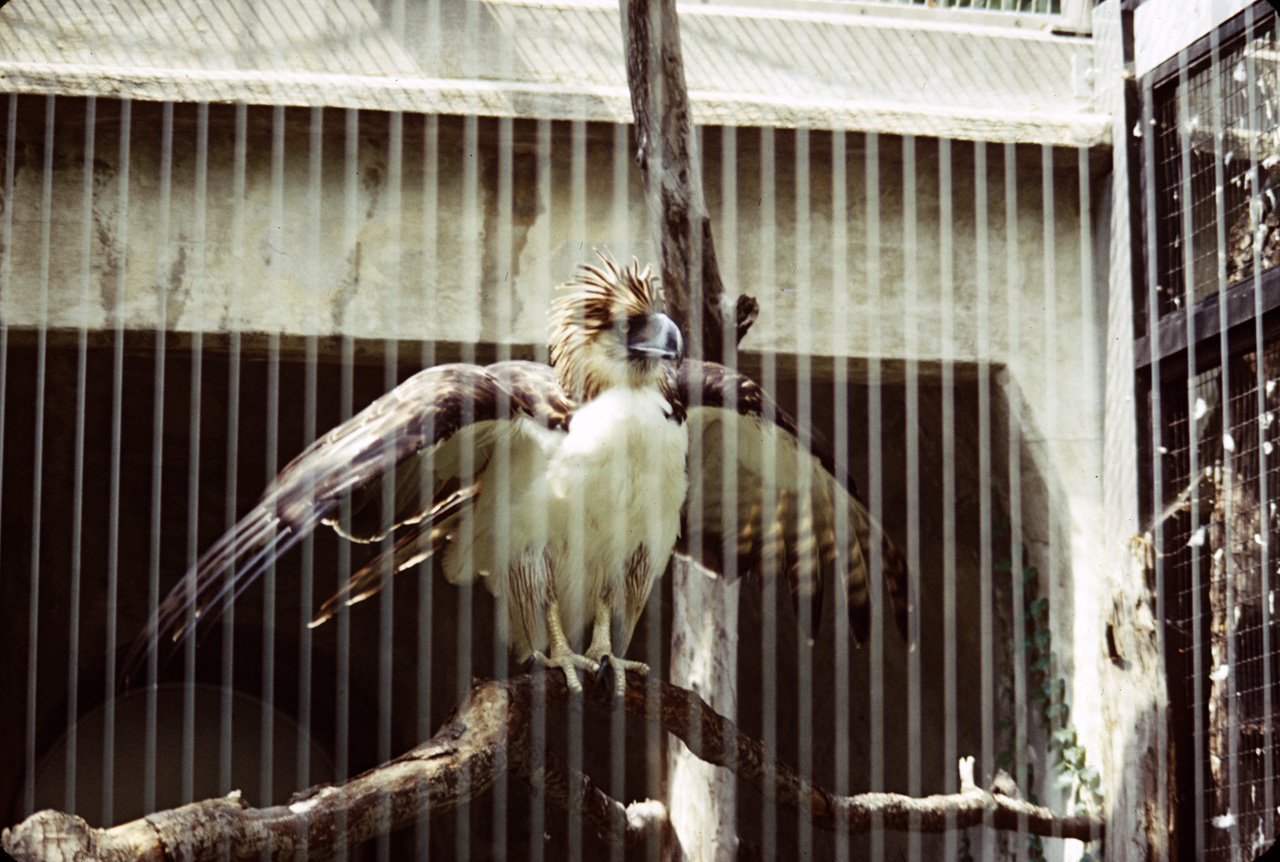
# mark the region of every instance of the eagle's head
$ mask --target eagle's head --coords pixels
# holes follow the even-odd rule
[[[602,267],[582,265],[574,279],[559,288],[566,292],[555,301],[551,317],[550,359],[562,388],[581,404],[612,387],[661,385],[665,378],[661,364],[664,359],[680,360],[683,351],[682,336],[673,321],[662,312],[663,298],[658,281],[647,266],[642,272],[637,261],[622,270],[611,260],[601,254]]]

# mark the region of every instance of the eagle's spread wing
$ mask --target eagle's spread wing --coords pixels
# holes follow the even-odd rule
[[[801,624],[815,630],[820,616],[824,575],[837,569],[846,592],[852,633],[859,643],[866,639],[870,623],[869,579],[874,542],[879,544],[884,581],[898,626],[905,636],[912,591],[905,559],[871,517],[846,472],[837,470],[836,460],[823,443],[799,431],[794,421],[757,385],[748,378],[715,363],[689,361],[673,371],[678,398],[686,405],[690,440],[689,460],[690,484],[678,550],[727,575],[784,575]]]
[[[485,467],[516,419],[523,416],[551,429],[567,430],[575,406],[556,382],[550,367],[515,360],[484,367],[459,364],[437,366],[418,373],[312,444],[284,468],[253,507],[205,553],[161,605],[145,630],[138,636],[124,664],[126,678],[138,666],[156,636],[172,635],[175,640],[191,633],[185,629],[192,604],[199,620],[210,610],[220,611],[224,597],[237,595],[272,563],[323,522],[355,541],[373,542],[385,537],[389,529],[406,528],[392,549],[392,571],[400,571],[439,550],[449,520],[467,509],[481,492]],[[328,618],[342,600],[352,602],[377,592],[386,564],[381,555],[356,574],[340,594],[327,601],[316,620]],[[350,499],[350,519],[345,528],[339,523],[343,499]]]

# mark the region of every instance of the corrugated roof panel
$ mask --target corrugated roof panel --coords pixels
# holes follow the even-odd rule
[[[618,8],[611,4],[442,0],[438,22],[428,21],[426,4],[406,4],[403,34],[395,35],[376,7],[362,0],[308,0],[222,4],[177,0],[162,5],[135,0],[69,10],[54,0],[25,0],[0,9],[0,85],[16,90],[190,101],[239,101],[615,121],[630,120]],[[836,3],[826,12],[706,5],[681,7],[681,24],[688,84],[700,123],[798,125],[1088,145],[1105,141],[1110,124],[1091,105],[1091,92],[1079,92],[1074,67],[1092,56],[1091,42],[1012,27],[963,26],[954,13],[945,21],[854,15]]]

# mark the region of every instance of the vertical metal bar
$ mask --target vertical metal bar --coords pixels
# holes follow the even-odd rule
[[[702,297],[702,236],[697,217],[688,222],[689,252],[685,276],[690,300],[688,307],[688,329],[686,349],[693,355],[703,355],[703,305],[697,298]],[[690,185],[701,193],[701,153],[703,148],[702,127],[691,123],[689,141]],[[701,537],[692,537],[694,543],[700,549]]]
[[[1042,275],[1044,290],[1043,333],[1044,367],[1043,374],[1048,392],[1058,392],[1057,315],[1058,287],[1056,265],[1056,210],[1054,152],[1053,144],[1043,144],[1041,154],[1041,177],[1043,257]],[[1049,596],[1055,579],[1052,574],[1058,571],[1060,550],[1054,538],[1058,535],[1058,518],[1056,506],[1049,506],[1046,515],[1049,542],[1045,551],[1046,577],[1039,581],[1043,596]],[[1049,399],[1044,408],[1044,427],[1060,427],[1055,399]],[[1022,674],[1023,690],[1027,691],[1029,684],[1025,654],[1018,667]],[[1013,570],[1014,581],[1022,584],[1027,564],[1025,560],[1022,566]],[[1038,624],[1052,632],[1047,614]],[[1027,607],[1037,596],[1024,596],[1022,607]],[[1034,792],[1034,782],[1024,776],[1025,787]],[[1087,332],[1082,334],[1082,345],[1091,344]],[[1023,724],[1029,737],[1030,717]],[[1047,772],[1037,775],[1038,780],[1044,780]],[[1055,599],[1049,607],[1060,606]],[[1087,237],[1082,236],[1081,241],[1087,246]]]
[[[720,189],[720,247],[718,255],[723,283],[738,286],[738,180],[737,129],[731,126],[721,128]],[[719,704],[719,710],[732,720],[737,720],[740,639],[738,633],[740,587],[721,587],[717,592],[724,602],[723,625],[728,637],[725,644],[726,656],[723,665],[727,679],[718,692],[730,695]],[[741,491],[740,479],[736,470],[723,470],[720,494],[722,517],[722,536],[729,537],[740,535],[741,527],[737,504]],[[729,842],[736,840],[738,801],[731,782],[727,784],[725,793],[719,801],[723,811],[718,818],[718,829],[727,829]],[[721,442],[721,463],[727,465],[739,464],[738,437],[734,434],[723,434]],[[724,549],[721,554],[724,564],[723,580],[734,585],[741,576],[737,554]],[[731,389],[726,395],[724,407],[731,415],[738,410],[737,392]],[[736,368],[738,363],[736,345],[724,359]]]
[[[516,325],[516,301],[513,275],[517,267],[514,248],[514,123],[511,117],[502,117],[497,119],[497,229],[495,257],[498,263],[493,275],[498,284],[493,288],[500,299],[495,308],[494,331],[499,344],[498,355],[500,360],[511,359],[511,341]],[[495,656],[505,663],[507,654],[505,636],[503,641],[495,644]],[[504,620],[506,615],[497,614]]]
[[[421,294],[426,305],[427,319],[434,319],[434,301],[439,280],[436,246],[438,239],[438,189],[439,171],[438,148],[438,116],[428,114],[423,121],[423,147],[422,212],[420,245],[423,251],[422,271],[424,284]],[[416,568],[419,593],[417,628],[417,739],[428,739],[431,731],[432,623],[433,580],[430,560],[425,560]],[[417,859],[424,860],[429,857],[430,838],[428,812],[424,812],[416,832]],[[423,367],[433,366],[435,358],[434,342],[428,341],[422,344],[421,359]],[[430,499],[431,491],[430,478],[423,473],[419,499]]]
[[[477,332],[484,332],[492,310],[480,290],[481,250],[477,239],[483,223],[479,186],[479,146],[478,119],[474,116],[463,117],[462,164],[462,215],[461,282],[465,290],[477,298]],[[460,701],[464,697],[472,677],[473,659],[471,647],[471,635],[474,624],[474,585],[466,585],[457,591],[458,601],[455,655],[457,674],[455,698]],[[456,810],[455,858],[468,859],[470,855],[469,805],[462,805]],[[469,443],[461,454],[461,476],[471,475],[475,460],[474,443]],[[461,526],[460,548],[472,548],[473,522],[468,518]],[[469,341],[462,347],[463,361],[475,361],[474,348]],[[473,564],[469,556],[462,565],[465,569]],[[468,34],[476,33],[468,18]],[[463,775],[460,780],[465,784],[469,777]],[[479,4],[467,2],[468,9]]]
[[[1009,654],[1014,688],[1012,724],[1015,780],[1019,787],[1027,787],[1026,776],[1027,702],[1025,649],[1026,634],[1024,586],[1021,574],[1025,564],[1024,556],[1021,473],[1021,406],[1016,397],[1007,397],[1007,475],[1009,486],[1009,507],[1010,529],[1009,539],[1011,600],[1009,611],[1012,622],[1013,646]],[[1024,288],[1019,256],[1017,185],[1017,153],[1015,143],[1005,143],[1003,147],[1005,230],[1006,349],[1012,358],[1021,355],[1020,336],[1023,330],[1020,298]],[[1015,858],[1022,859],[1025,852],[1026,820],[1020,812],[1015,842]]]
[[[495,331],[499,343],[498,358],[503,361],[511,358],[511,342],[515,329],[516,305],[513,274],[516,268],[514,245],[514,122],[509,116],[497,120],[498,153],[497,206],[496,291],[503,300],[498,303]],[[495,778],[492,790],[492,858],[497,862],[503,862],[508,858],[507,835],[508,824],[509,780],[505,771],[501,771]],[[510,628],[506,609],[502,602],[495,602],[493,625],[494,678],[504,678],[509,671],[509,652]],[[513,506],[513,490],[507,485],[507,497],[495,510],[495,535],[507,535]],[[504,436],[496,445],[489,468],[504,473],[510,470],[511,442]],[[510,409],[509,399],[502,393],[502,410]]]
[[[259,787],[263,805],[274,799],[274,733],[276,646],[276,561],[272,559],[263,572],[262,679],[261,685],[262,711],[260,729]],[[268,271],[269,308],[278,320],[281,308],[281,264],[278,259],[283,250],[284,200],[285,119],[283,105],[272,108],[271,185],[271,209],[270,244],[276,252],[271,255]],[[267,388],[265,410],[265,483],[272,483],[278,471],[279,447],[280,377],[280,326],[273,326],[267,334]]]
[[[482,221],[479,185],[479,157],[478,120],[474,115],[463,118],[462,185],[461,282],[466,290],[474,291],[471,295],[480,297],[479,282],[481,252],[478,241]],[[473,660],[470,645],[470,633],[473,626],[473,595],[470,586],[458,591],[458,636],[456,647],[457,684],[455,696],[459,701],[464,697],[471,679]],[[464,360],[475,360],[472,348],[464,347]],[[462,475],[469,475],[471,461],[462,467]],[[461,547],[471,547],[469,542],[465,537],[461,542]],[[462,457],[472,459],[475,453],[469,450]],[[482,304],[480,311],[484,316],[490,309]],[[466,833],[460,829],[459,840]],[[483,318],[479,321],[482,329],[485,322]],[[458,857],[465,858],[465,852],[461,852]]]
[[[552,163],[551,158],[552,128],[550,120],[541,119],[536,122],[535,141],[536,179],[538,211],[543,214],[537,237],[537,284],[547,284],[551,282],[550,270],[552,210]],[[547,741],[547,711],[545,698],[540,692],[534,699],[531,727],[531,770],[543,769],[543,755]],[[545,851],[543,838],[546,822],[545,795],[534,800],[530,812],[528,837],[532,862],[543,862]],[[656,761],[657,741],[656,720],[648,722],[649,738],[653,746],[649,753],[652,761]],[[650,647],[657,643],[652,616],[649,625]],[[651,781],[652,798],[659,798],[656,781]]]
[[[340,782],[346,780],[350,767],[351,733],[350,711],[351,677],[351,632],[350,609],[345,602],[339,605],[336,658],[335,778]],[[344,143],[343,166],[344,202],[342,250],[353,255],[358,237],[359,177],[359,109],[349,108],[344,111]],[[340,417],[343,422],[354,414],[354,339],[347,324],[348,320],[338,322],[342,325],[340,367]],[[340,542],[338,558],[338,585],[348,583],[352,572],[351,549],[348,542]],[[340,505],[339,521],[345,532],[350,533],[351,505],[349,498]],[[345,816],[340,816],[337,825],[339,835],[344,834],[347,827]]]
[[[848,615],[848,597],[842,583],[850,562],[847,548],[852,536],[848,508],[838,505],[835,509],[836,576],[834,626],[834,790],[840,796],[849,795],[851,782],[851,732],[850,656],[852,640]],[[831,261],[833,309],[837,336],[847,342],[851,334],[851,316],[849,308],[849,221],[847,133],[840,128],[832,131],[831,169],[832,173]],[[837,356],[833,375],[834,415],[833,432],[836,476],[847,476],[850,470],[849,363],[848,358]],[[850,838],[846,825],[841,821],[836,832],[835,855],[837,862],[850,862]]]
[[[993,508],[991,478],[992,459],[991,396],[991,318],[990,303],[991,288],[987,152],[985,142],[975,142],[974,147],[975,201],[975,262],[978,298],[977,319],[977,358],[979,426],[979,560],[980,628],[981,767],[974,780],[986,785],[994,772],[995,747],[994,650],[993,632],[994,612],[992,573],[992,520]],[[995,843],[990,813],[984,816],[982,853],[986,862],[994,861]]]
[[[631,165],[629,131],[629,126],[620,123],[613,125],[612,174],[611,248],[616,260],[625,265],[632,254],[630,217],[629,217],[630,169]]]
[[[1142,85],[1143,176],[1146,255],[1145,253],[1147,332],[1158,333],[1160,292],[1157,238],[1156,162],[1153,76],[1145,76]],[[1162,372],[1158,339],[1150,338],[1151,467],[1153,511],[1158,512],[1164,501],[1164,433]],[[1156,655],[1165,656],[1165,623],[1167,616],[1164,525],[1156,521],[1151,530],[1156,602]],[[1170,797],[1170,769],[1167,755],[1157,758],[1157,785],[1162,807]],[[1169,752],[1166,722],[1157,722],[1157,751]],[[1082,196],[1087,190],[1088,155],[1081,150]],[[1082,199],[1082,212],[1088,212]]]
[[[1155,130],[1153,76],[1147,75],[1142,79],[1141,114],[1144,223],[1147,333],[1158,333],[1159,315],[1160,274],[1158,265]],[[1158,513],[1164,502],[1164,429],[1161,360],[1158,339],[1150,337],[1150,428],[1141,430],[1151,434],[1152,510]],[[1157,514],[1150,532],[1155,583],[1156,655],[1165,656],[1164,636],[1167,613],[1164,549],[1164,526]],[[1157,758],[1157,783],[1159,800],[1167,800],[1169,791],[1169,758],[1163,754]],[[1081,206],[1082,214],[1087,213],[1084,196],[1088,193],[1088,151],[1080,150]],[[1157,722],[1157,751],[1169,752],[1165,722]],[[1087,293],[1090,287],[1081,285]]]
[[[915,312],[920,306],[920,298],[917,196],[917,162],[916,139],[913,135],[904,135],[902,143],[903,172],[904,270],[906,305],[904,342],[906,357],[905,370],[906,491],[907,503],[907,554],[908,576],[914,584],[908,589],[912,600],[908,612],[907,691],[908,793],[915,798],[922,795],[921,649],[919,643],[919,625],[918,590],[914,585],[921,568],[920,471],[919,318]],[[914,817],[908,843],[910,859],[920,861],[923,845],[917,821]]]
[[[1210,65],[1208,72],[1213,91],[1210,98],[1213,159],[1217,297],[1219,310],[1219,371],[1222,419],[1222,478],[1219,492],[1223,498],[1222,524],[1224,548],[1231,549],[1239,539],[1233,536],[1235,512],[1240,503],[1236,498],[1236,481],[1234,464],[1230,370],[1230,351],[1228,343],[1225,178],[1223,144],[1223,102],[1225,98],[1220,53],[1219,28],[1210,30]],[[1229,550],[1223,557],[1220,573],[1225,579],[1226,623],[1225,640],[1227,748],[1226,767],[1228,810],[1235,815],[1228,830],[1232,848],[1241,846],[1239,782],[1239,756],[1236,652],[1235,648],[1237,596],[1235,590],[1236,568],[1239,562]],[[1253,546],[1251,538],[1245,538],[1249,548]]]
[[[2,231],[5,253],[0,256],[0,504],[3,500],[4,455],[9,357],[8,349],[11,289],[12,285],[13,214],[14,206],[6,205],[0,213],[0,231]],[[9,94],[6,129],[6,140],[4,170],[4,201],[14,201],[18,93]],[[108,679],[114,679],[113,652],[108,650]],[[35,805],[32,799],[25,807],[24,814],[29,814]],[[104,765],[110,767],[109,758]],[[109,622],[109,627],[114,620],[114,615]]]
[[[241,342],[240,329],[244,324],[242,303],[245,291],[244,266],[246,244],[245,205],[247,162],[247,106],[241,101],[235,104],[234,134],[232,160],[231,233],[231,256],[234,264],[228,300],[228,317],[231,331],[228,379],[228,410],[225,476],[224,529],[230,530],[237,519],[237,504],[240,415]],[[222,607],[222,644],[221,663],[222,695],[220,707],[219,786],[225,794],[232,791],[234,682],[235,606],[233,589],[228,589]]]
[[[800,126],[795,131],[794,171],[795,265],[793,335],[796,355],[797,423],[802,439],[811,434],[813,407],[813,382],[811,348],[806,346],[812,338],[813,310],[811,263],[812,250],[810,217],[811,201],[810,135],[808,127]],[[797,646],[797,690],[798,766],[803,774],[811,775],[813,763],[813,636],[805,633],[817,630],[818,620],[812,618],[812,606],[805,600],[796,605],[799,639]],[[809,858],[813,851],[813,830],[809,819],[800,818],[798,857]],[[799,511],[804,512],[812,495],[812,488],[803,484],[797,490]],[[814,562],[814,577],[821,577],[820,567]]]
[[[869,356],[867,368],[868,402],[868,496],[870,516],[878,523],[883,523],[884,496],[882,457],[883,415],[881,317],[884,313],[881,261],[880,200],[880,142],[878,132],[869,132],[866,136],[865,173],[867,239],[865,252],[872,324],[868,347]],[[869,634],[869,695],[870,751],[869,790],[881,793],[885,788],[884,666],[884,639],[882,614],[872,612]],[[880,609],[884,606],[882,545],[872,541],[868,570],[870,609]],[[880,815],[872,816],[871,857],[874,862],[882,862],[885,857],[885,837]]]
[[[13,237],[13,205],[6,205],[0,213],[0,234],[3,238],[5,253],[0,256],[0,504],[3,500],[4,455],[9,357],[8,344],[12,279]],[[18,93],[9,93],[7,115],[3,191],[5,201],[14,201]],[[113,652],[108,650],[108,679],[114,679]],[[24,813],[29,813],[34,806],[33,801]],[[105,765],[110,766],[109,759]]]
[[[392,556],[394,543],[393,528],[396,518],[396,482],[384,481],[383,486],[383,538],[380,549],[382,557],[382,588],[379,592],[377,752],[377,763],[385,763],[391,758],[393,701],[393,656],[395,568]],[[402,207],[401,198],[403,171],[403,113],[391,112],[388,118],[388,134],[386,212],[389,235],[387,240],[392,252],[389,295],[384,301],[398,312],[402,304],[402,281],[400,277]],[[383,391],[392,391],[398,380],[398,343],[395,337],[384,338],[383,375]],[[380,829],[377,844],[378,860],[390,860],[390,835],[386,829]],[[391,475],[395,475],[394,441],[384,442],[383,461]],[[390,799],[385,795],[379,803],[379,820],[385,824],[390,820]]]
[[[583,120],[573,120],[570,125],[570,243],[576,242],[584,252],[588,251],[586,220],[587,180],[586,126]],[[583,714],[580,703],[575,698],[568,717],[568,762],[571,768],[581,771],[583,764]],[[581,811],[574,805],[569,812],[569,859],[573,862],[583,859]],[[584,510],[576,513],[580,529],[585,534],[588,513]],[[585,559],[578,559],[571,563],[582,571],[587,567]],[[576,545],[580,553],[585,553],[584,543]]]
[[[299,737],[297,755],[297,787],[305,787],[310,785],[311,726],[313,656],[313,635],[309,625],[314,595],[314,536],[308,535],[301,543],[301,565],[299,637],[299,684],[297,718],[299,723]],[[312,214],[321,213],[323,204],[324,108],[314,106],[310,111],[308,138],[308,170],[307,193]],[[318,340],[314,331],[309,331],[305,339],[304,354],[304,445],[310,445],[317,435],[318,369]],[[322,231],[319,217],[312,219],[307,237],[309,264],[307,275],[309,283],[317,287],[324,283],[321,267]]]
[[[41,540],[43,504],[44,411],[46,394],[48,299],[52,236],[52,180],[54,141],[55,95],[46,96],[40,220],[41,243],[39,273],[39,286],[33,444],[33,483],[31,517],[32,526],[28,620],[27,688],[26,709],[26,771],[25,814],[33,813],[35,801],[35,769],[38,672],[38,634],[41,569]]]
[[[64,811],[76,812],[77,783],[81,591],[84,496],[84,460],[86,421],[88,334],[93,276],[92,266],[94,165],[96,154],[96,96],[86,98],[84,152],[82,180],[82,227],[81,238],[83,279],[78,313],[75,433],[73,464],[74,485],[72,503],[71,568],[68,659],[66,757],[64,772]]]
[[[1268,836],[1275,835],[1275,770],[1272,728],[1271,605],[1270,528],[1263,527],[1260,554],[1261,655],[1265,657],[1262,662],[1263,720],[1262,727],[1264,832]],[[1262,244],[1256,241],[1256,226],[1250,221],[1255,240],[1252,244],[1252,272],[1254,276],[1254,349],[1255,353],[1257,408],[1261,426],[1257,456],[1259,460],[1258,488],[1261,522],[1269,526],[1271,501],[1268,484],[1268,460],[1265,439],[1270,423],[1267,401],[1267,374],[1263,319],[1264,312],[1263,291],[1257,287],[1262,269]],[[1255,31],[1255,6],[1249,5],[1245,11],[1246,46],[1244,50],[1246,102],[1247,107],[1248,155],[1252,178],[1251,191],[1256,196],[1260,188],[1258,138],[1253,132],[1262,119],[1258,111],[1256,53],[1250,47],[1259,36]],[[1250,201],[1250,212],[1255,213],[1254,205]]]
[[[627,125],[615,124],[612,128],[612,204],[610,233],[612,253],[620,265],[627,265],[626,255],[630,250],[630,226],[628,212],[630,185],[630,152]],[[610,715],[610,752],[608,793],[616,800],[625,799],[626,755],[625,735],[626,717],[619,705]],[[622,862],[624,855],[622,846],[614,845],[610,851],[611,862]],[[660,591],[660,587],[655,587],[654,592]]]
[[[945,138],[939,140],[939,251],[940,313],[942,323],[941,414],[943,489],[943,555],[944,749],[944,791],[950,793],[958,791],[958,688],[956,679],[958,668],[957,645],[957,538],[955,361],[958,353],[955,330],[954,226],[952,155],[951,139]],[[959,856],[959,839],[953,827],[954,814],[948,813],[948,830],[945,836],[945,858],[952,859]]]
[[[739,281],[738,252],[738,221],[739,217],[738,196],[738,127],[726,125],[721,130],[721,184],[720,247],[717,255],[724,285],[737,285]]]
[[[1196,367],[1194,314],[1196,285],[1194,264],[1191,174],[1190,108],[1188,94],[1188,53],[1185,47],[1178,53],[1178,123],[1180,142],[1181,178],[1179,191],[1184,269],[1184,300],[1187,344],[1192,347],[1187,350],[1187,400],[1189,417],[1194,417],[1196,397]],[[1202,659],[1201,583],[1200,554],[1193,546],[1191,553],[1192,645],[1194,723],[1194,800],[1196,825],[1193,845],[1198,858],[1203,858],[1206,846],[1204,783],[1204,763],[1200,753],[1203,749],[1205,729],[1199,705],[1203,702]],[[1195,536],[1200,528],[1199,467],[1199,452],[1194,418],[1189,420],[1189,475],[1193,486],[1190,500],[1191,520],[1191,535]]]
[[[778,739],[777,724],[778,702],[777,649],[777,618],[779,561],[775,553],[769,553],[763,561],[762,628],[762,737],[766,752],[776,752]],[[776,166],[775,130],[767,126],[761,128],[760,183],[760,263],[759,282],[761,294],[776,290],[777,261]],[[771,860],[779,856],[775,792],[772,788],[773,770],[767,767],[763,835],[763,859]],[[762,476],[765,522],[780,503],[777,482],[777,457],[766,448]],[[762,358],[762,384],[766,392],[778,392],[776,354],[767,352]]]
[[[205,257],[208,156],[208,103],[201,103],[197,105],[196,154],[194,185],[193,242],[191,300],[196,309],[197,326],[192,333],[192,350],[190,378],[188,473],[186,570],[190,571],[197,559],[199,550],[199,499],[203,350],[203,331],[206,288],[203,276]],[[184,653],[184,701],[182,798],[185,802],[194,800],[195,772],[195,730],[196,636],[186,639]],[[193,601],[189,606],[188,628],[193,632],[196,622]]]
[[[116,216],[117,231],[115,248],[117,264],[115,291],[111,311],[113,330],[111,447],[108,533],[106,635],[105,653],[107,657],[106,680],[113,685],[116,673],[121,475],[123,393],[124,301],[127,274],[128,198],[131,127],[131,99],[121,100],[117,177],[118,189]],[[104,708],[103,800],[102,823],[114,823],[115,698],[107,698]],[[16,95],[11,100],[9,141],[12,145],[15,121]],[[12,174],[6,173],[6,193],[12,192]],[[10,150],[7,171],[12,172],[13,155]],[[3,415],[0,411],[0,432],[4,428]]]
[[[165,102],[162,109],[161,156],[159,171],[159,196],[156,238],[158,250],[156,276],[153,286],[155,297],[154,384],[153,393],[149,568],[148,591],[148,617],[153,616],[158,605],[161,560],[165,385],[167,360],[166,341],[168,310],[165,274],[169,264],[169,233],[171,208],[172,174],[173,102]],[[144,806],[147,811],[156,810],[159,644],[154,641],[148,652],[147,671],[146,718],[144,750]]]

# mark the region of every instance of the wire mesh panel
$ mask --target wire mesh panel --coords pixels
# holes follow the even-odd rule
[[[1224,231],[1228,287],[1253,275],[1255,241],[1263,270],[1280,262],[1280,235],[1276,235],[1275,169],[1280,158],[1278,105],[1280,82],[1277,78],[1275,17],[1260,11],[1251,29],[1224,42],[1216,64],[1207,55],[1155,87],[1151,131],[1154,135],[1158,208],[1154,223],[1157,239],[1158,307],[1161,314],[1182,307],[1187,296],[1197,302],[1219,291],[1220,233]],[[1220,167],[1223,175],[1221,225],[1217,211],[1218,185],[1215,171]]]
[[[1257,354],[1249,352],[1232,362],[1230,397],[1223,404],[1220,369],[1210,369],[1197,375],[1189,412],[1184,392],[1167,388],[1168,431],[1163,458],[1171,500],[1164,507],[1170,643],[1180,659],[1173,677],[1176,726],[1199,743],[1179,765],[1181,781],[1204,790],[1193,795],[1207,854],[1213,858],[1233,858],[1241,846],[1255,853],[1269,844],[1274,828],[1275,768],[1272,729],[1277,677],[1274,620],[1274,576],[1270,551],[1277,539],[1275,466],[1268,459],[1276,444],[1272,395],[1279,370],[1276,347],[1268,344],[1261,367],[1262,394],[1259,398]],[[1265,480],[1258,472],[1266,464]]]
[[[1249,8],[1178,55],[1143,83],[1143,118],[1135,132],[1154,131],[1142,144],[1145,163],[1146,299],[1154,323],[1149,355],[1139,361],[1152,363],[1150,451],[1155,469],[1152,522],[1160,533],[1154,570],[1162,572],[1174,756],[1172,773],[1177,789],[1178,850],[1184,858],[1253,858],[1275,840],[1275,757],[1272,732],[1277,672],[1273,589],[1276,534],[1275,395],[1278,360],[1267,270],[1277,262],[1271,252],[1274,211],[1270,175],[1274,162],[1276,78],[1275,21],[1269,8]]]

